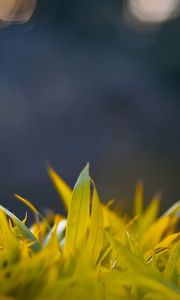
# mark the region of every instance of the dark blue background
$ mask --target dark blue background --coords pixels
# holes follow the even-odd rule
[[[0,30],[0,180],[0,202],[13,210],[21,217],[24,207],[13,198],[14,191],[30,199],[39,207],[48,207],[56,209],[60,207],[57,197],[47,176],[45,166],[49,161],[72,186],[86,162],[90,162],[92,176],[96,182],[103,200],[111,198],[128,199],[124,206],[128,207],[133,195],[133,190],[136,182],[140,177],[144,180],[146,191],[146,202],[158,189],[163,191],[163,208],[178,200],[180,193],[180,86],[179,82],[180,78],[180,22],[178,18],[163,25],[161,29],[138,32],[128,27],[123,21],[121,13],[122,3],[117,0],[76,1],[40,0],[32,20],[28,23],[8,26]]]

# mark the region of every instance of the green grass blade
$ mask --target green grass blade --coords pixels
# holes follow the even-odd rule
[[[90,221],[89,234],[87,245],[87,250],[89,254],[90,260],[92,260],[94,264],[96,264],[103,246],[103,238],[104,234],[103,229],[103,210],[102,205],[100,201],[99,196],[94,183],[94,188],[92,202],[92,209]]]
[[[7,209],[0,205],[0,209],[9,217],[12,219],[15,224],[26,238],[32,243],[31,247],[34,252],[40,251],[41,249],[40,243],[39,242],[33,234],[19,219],[12,213]]]
[[[88,164],[81,173],[78,179],[73,191],[69,209],[67,221],[66,233],[65,237],[64,254],[66,256],[74,254],[76,250],[80,247],[85,240],[86,237],[89,218],[90,200],[90,185],[89,168]]]

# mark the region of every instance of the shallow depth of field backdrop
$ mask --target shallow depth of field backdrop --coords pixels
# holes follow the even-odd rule
[[[13,197],[14,192],[19,193],[33,201],[37,206],[57,209],[60,204],[46,173],[46,163],[48,162],[72,185],[86,162],[90,161],[92,177],[95,178],[102,200],[114,197],[124,200],[124,206],[129,207],[136,181],[141,178],[145,183],[146,201],[157,191],[163,191],[163,210],[180,198],[180,32],[179,1],[169,0],[158,1],[148,0],[144,1],[96,0],[39,0],[35,11],[30,21],[23,24],[1,22],[0,37],[0,195],[1,203],[22,217],[25,209]]]

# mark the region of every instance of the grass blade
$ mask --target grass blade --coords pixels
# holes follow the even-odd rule
[[[89,254],[90,258],[90,260],[92,260],[94,264],[96,264],[103,246],[103,238],[104,234],[103,229],[103,210],[102,205],[100,202],[99,196],[95,186],[94,184],[93,198],[92,201],[92,211],[90,221],[89,231],[89,235],[87,245],[87,250]]]
[[[9,217],[12,219],[15,224],[26,238],[27,238],[30,243],[31,241],[31,247],[34,252],[40,251],[41,249],[41,247],[38,241],[31,231],[12,213],[7,209],[0,205],[0,209]]]
[[[73,191],[69,209],[67,221],[66,233],[65,237],[64,256],[68,256],[75,253],[75,252],[82,244],[85,241],[87,230],[89,218],[90,195],[90,185],[89,168],[88,164],[81,173],[78,179]]]
[[[53,168],[49,166],[47,170],[48,174],[52,181],[60,197],[61,198],[66,209],[68,211],[70,204],[71,197],[72,195],[72,191],[71,189],[66,183],[57,173]]]

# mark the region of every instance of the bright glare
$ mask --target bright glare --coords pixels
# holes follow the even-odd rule
[[[14,21],[25,22],[29,20],[33,13],[36,5],[36,0],[0,0],[0,21],[5,22],[12,22]]]
[[[175,16],[178,12],[180,1],[178,0],[126,0],[127,2],[127,6],[128,10],[132,16],[139,20],[143,22],[150,23],[160,23],[169,19],[170,18]]]

